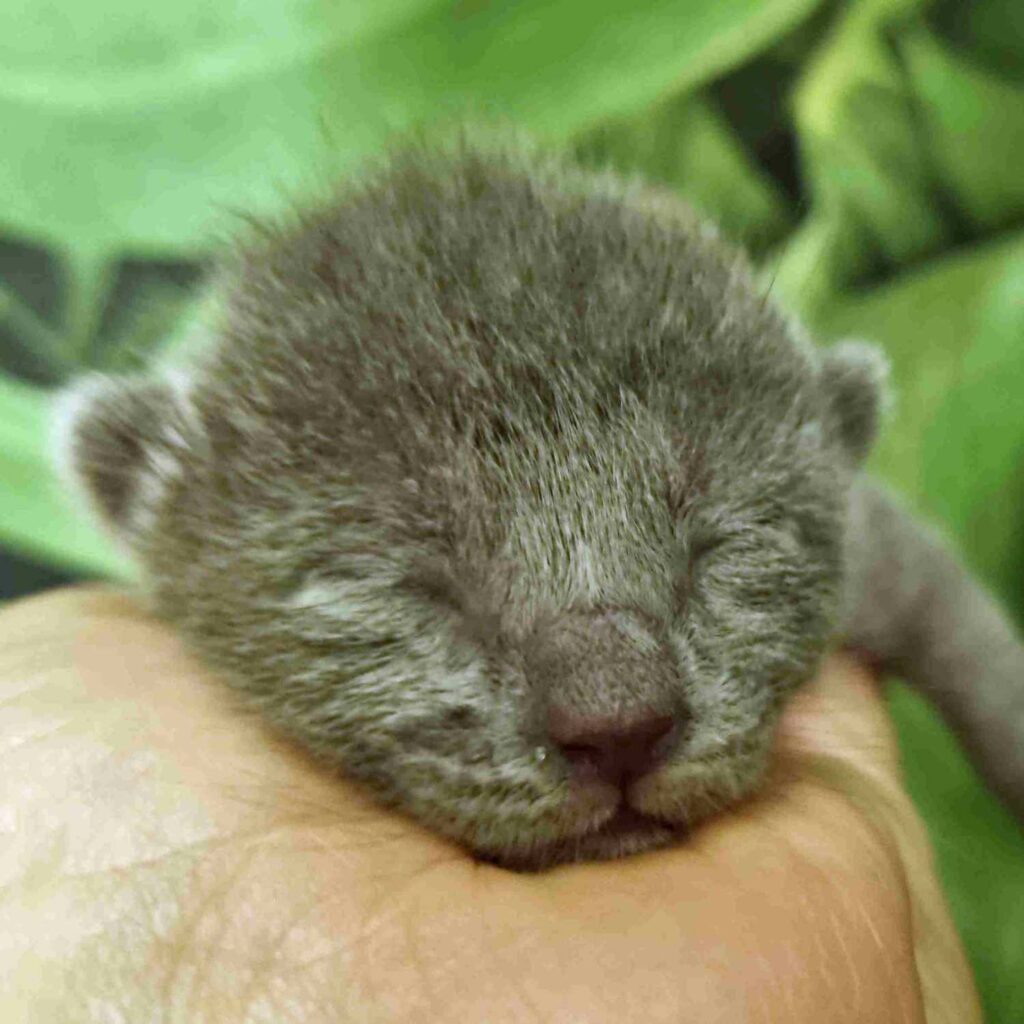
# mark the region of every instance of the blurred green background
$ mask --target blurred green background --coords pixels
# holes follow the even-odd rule
[[[142,366],[185,338],[201,304],[203,263],[238,210],[269,211],[333,179],[412,126],[442,125],[467,113],[512,120],[576,150],[587,161],[638,171],[679,191],[752,250],[779,295],[825,342],[851,333],[882,341],[892,356],[899,399],[873,467],[958,541],[969,562],[1024,620],[1024,78],[1024,4],[1017,0],[849,0],[258,0],[141,5],[129,0],[5,0],[0,15],[0,598],[83,575],[127,576],[131,570],[59,495],[45,465],[47,401],[52,388],[87,367],[112,370]],[[911,788],[927,819],[950,900],[973,962],[990,1022],[1024,1022],[1024,834],[984,791],[932,711],[896,685],[891,692]]]

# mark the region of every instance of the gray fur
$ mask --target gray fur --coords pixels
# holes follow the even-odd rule
[[[1004,796],[1019,801],[1024,788],[1021,648],[991,603],[910,523],[857,481],[877,424],[884,360],[858,342],[820,354],[759,290],[743,259],[686,209],[642,188],[519,151],[462,148],[408,153],[326,205],[250,236],[225,266],[219,338],[177,385],[144,380],[94,385],[69,434],[70,461],[141,563],[154,605],[246,700],[328,762],[370,785],[380,797],[495,861],[526,866],[618,854],[669,842],[680,830],[750,793],[760,781],[778,710],[842,634],[842,608],[854,641],[923,684],[961,726]],[[628,804],[646,818],[612,829],[621,793],[578,784],[544,729],[553,702],[586,715],[623,715],[638,707],[672,715],[680,726],[664,763],[628,786]]]

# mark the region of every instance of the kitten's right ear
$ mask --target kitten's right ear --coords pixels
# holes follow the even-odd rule
[[[861,340],[844,340],[825,349],[822,356],[821,379],[839,441],[855,464],[860,464],[868,454],[878,429],[880,419],[888,400],[887,384],[889,373],[889,363],[883,351],[876,345]]]
[[[188,444],[182,394],[169,380],[142,378],[113,378],[93,374],[59,394],[53,416],[55,462],[62,477],[85,496],[114,534],[125,541],[138,533],[170,478],[180,472],[180,460]]]

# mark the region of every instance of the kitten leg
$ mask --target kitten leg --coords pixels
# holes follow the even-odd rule
[[[1024,821],[1024,645],[996,602],[936,537],[877,486],[866,482],[855,486],[851,501],[847,555],[848,563],[843,632],[847,643],[868,653],[882,670],[905,679],[927,697],[956,731],[995,793]]]

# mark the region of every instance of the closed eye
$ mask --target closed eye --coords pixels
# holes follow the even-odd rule
[[[724,545],[726,539],[709,531],[695,530],[685,539],[675,584],[677,604],[680,608],[684,608],[695,588],[699,579],[700,572],[710,556]]]
[[[687,546],[688,550],[688,560],[691,571],[711,554],[725,543],[724,537],[708,533],[701,533],[690,539]]]
[[[412,570],[402,580],[403,589],[424,599],[431,604],[449,611],[463,612],[464,603],[462,590],[447,569],[440,565],[426,564]]]

